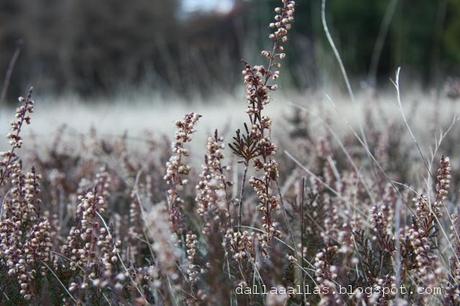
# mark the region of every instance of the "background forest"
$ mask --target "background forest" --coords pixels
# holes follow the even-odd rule
[[[163,93],[174,93],[182,96],[211,94],[222,91],[232,92],[240,80],[241,58],[252,60],[266,44],[266,23],[276,2],[271,0],[234,1],[227,11],[205,10],[185,10],[183,2],[176,0],[99,0],[1,0],[0,5],[0,81],[10,66],[14,66],[7,97],[11,98],[32,83],[43,92],[56,94],[75,93],[84,97],[113,96],[128,89],[148,88]],[[362,85],[388,84],[388,75],[393,73],[397,66],[404,66],[407,75],[413,76],[423,84],[438,87],[450,76],[459,75],[460,68],[460,0],[375,0],[331,0],[327,13],[331,30],[342,54],[345,65],[355,81]],[[316,88],[331,80],[336,82],[335,63],[324,36],[320,18],[320,0],[298,0],[297,19],[289,44],[290,57],[286,69],[290,71],[284,82],[290,87],[302,90]]]

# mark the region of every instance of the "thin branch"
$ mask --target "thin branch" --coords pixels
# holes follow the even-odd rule
[[[349,80],[348,75],[345,68],[339,52],[330,33],[329,29],[327,24],[325,10],[326,12],[326,0],[322,0],[321,13],[321,18],[324,31],[326,35],[328,41],[332,49],[338,63],[347,88],[349,94],[352,101],[355,102],[355,97]]]
[[[243,206],[245,185],[247,177],[248,167],[249,167],[248,163],[245,163],[245,166],[241,184],[239,199],[238,210],[238,229],[241,233],[242,218],[243,212]]]
[[[372,87],[376,85],[378,65],[379,65],[381,55],[388,32],[393,18],[396,11],[397,3],[398,5],[398,0],[392,0],[387,7],[384,17],[382,21],[372,55],[371,62],[368,75],[368,81]]]
[[[415,144],[420,155],[424,163],[430,174],[431,175],[432,175],[429,164],[428,160],[426,159],[421,147],[418,142],[409,124],[402,105],[400,91],[400,75],[401,67],[398,67],[396,74],[396,78],[395,81],[391,80],[396,90],[397,96],[397,100],[400,112],[404,123],[409,133],[411,138]]]
[[[22,47],[22,43],[20,40],[17,45],[16,49],[10,61],[6,72],[5,77],[3,84],[2,89],[0,96],[0,103],[4,102],[6,97],[7,91],[9,87],[14,68],[19,57],[21,52]]]
[[[69,291],[56,274],[46,263],[42,261],[41,263],[48,268],[48,269],[58,281],[64,289],[66,293],[67,293],[74,303],[78,305],[79,304],[78,302]]]

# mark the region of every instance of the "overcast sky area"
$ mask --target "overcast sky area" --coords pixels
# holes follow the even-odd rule
[[[224,13],[229,11],[233,4],[233,0],[182,0],[182,8],[184,12],[193,12],[202,10],[209,11],[213,11],[220,12]]]

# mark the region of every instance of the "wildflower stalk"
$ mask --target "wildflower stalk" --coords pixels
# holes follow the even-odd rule
[[[32,99],[32,92],[33,88],[29,88],[28,94],[26,98],[21,97],[17,100],[22,104],[16,111],[16,119],[11,124],[11,132],[6,136],[9,140],[10,146],[10,150],[1,154],[2,158],[0,162],[0,187],[5,183],[5,179],[9,176],[11,163],[13,162],[16,157],[15,150],[22,147],[22,139],[20,134],[24,123],[30,124],[31,119],[30,114],[33,113],[34,102]]]
[[[203,170],[200,176],[200,180],[196,186],[197,194],[196,198],[197,206],[197,214],[202,218],[203,224],[202,234],[208,235],[218,229],[215,225],[220,225],[227,220],[229,213],[229,209],[227,197],[227,180],[224,174],[224,169],[222,165],[223,155],[223,138],[219,136],[216,129],[214,136],[208,138],[207,149],[207,153],[204,160]]]
[[[270,81],[278,79],[281,60],[285,58],[284,45],[287,41],[287,33],[291,28],[291,24],[294,20],[295,2],[288,0],[282,0],[282,6],[275,8],[275,14],[274,22],[270,23],[270,27],[274,31],[268,36],[273,42],[272,51],[261,51],[262,56],[266,58],[268,62],[267,69],[263,66],[252,66],[246,63],[243,73],[248,105],[247,113],[249,118],[249,126],[245,124],[245,135],[238,130],[233,142],[230,146],[234,153],[241,158],[245,166],[241,190],[241,195],[239,203],[238,228],[241,229],[244,198],[243,194],[246,174],[249,164],[252,162],[256,171],[262,171],[263,175],[259,177],[250,177],[249,182],[256,192],[259,202],[259,210],[262,214],[262,225],[268,234],[263,240],[265,244],[269,242],[272,236],[279,234],[275,223],[272,218],[272,213],[279,205],[277,196],[272,194],[272,184],[278,179],[278,164],[274,158],[277,148],[271,141],[270,133],[272,121],[269,117],[263,114],[263,110],[270,101],[270,92],[277,89],[277,84],[270,84]]]
[[[190,167],[184,162],[189,153],[184,144],[191,142],[191,134],[195,131],[194,127],[201,116],[195,113],[190,113],[185,116],[183,120],[175,122],[178,129],[176,133],[176,140],[173,146],[173,150],[172,155],[166,165],[166,172],[164,179],[169,187],[167,195],[168,205],[170,217],[174,232],[180,235],[184,234],[183,214],[182,211],[184,202],[179,193],[188,182],[187,177],[190,171]]]

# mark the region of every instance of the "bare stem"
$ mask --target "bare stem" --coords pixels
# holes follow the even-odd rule
[[[238,215],[238,230],[241,231],[242,219],[243,208],[244,194],[244,188],[247,177],[248,167],[249,166],[248,163],[245,163],[245,166],[242,180],[241,184],[239,200]]]
[[[22,42],[18,42],[16,49],[10,61],[8,66],[3,84],[2,89],[0,96],[0,103],[4,103],[5,101],[6,96],[10,83],[14,68],[21,52]]]
[[[304,199],[305,193],[304,195],[305,185],[305,178],[302,178],[301,184],[300,197],[299,206],[300,204],[300,245],[301,247],[300,252],[301,258],[303,257],[304,243],[304,232],[305,228],[304,221]],[[305,288],[305,274],[302,268],[301,271],[301,276],[302,288]],[[306,297],[304,294],[304,298],[302,300],[302,306],[306,305]],[[304,264],[302,260],[301,261],[301,267],[304,268]]]

